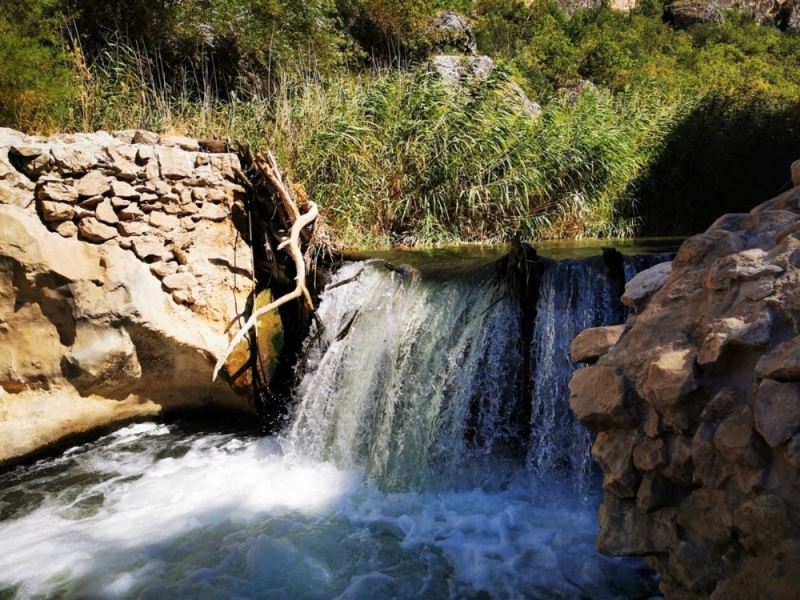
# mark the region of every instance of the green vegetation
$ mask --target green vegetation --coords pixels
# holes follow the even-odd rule
[[[529,5],[517,0],[416,0],[400,3],[387,0],[238,0],[200,1],[133,0],[126,3],[98,3],[85,0],[37,0],[22,10],[14,5],[0,13],[0,124],[32,131],[137,127],[209,137],[226,136],[273,148],[296,181],[321,204],[326,221],[342,243],[353,245],[417,244],[507,239],[519,231],[528,238],[690,233],[704,227],[721,212],[746,209],[776,193],[787,178],[788,163],[800,155],[800,37],[731,16],[725,25],[701,25],[679,32],[660,22],[660,7],[649,1],[630,16],[601,7],[567,16],[546,0]],[[487,78],[468,78],[455,88],[431,73],[424,63],[430,48],[429,17],[442,9],[456,9],[470,16],[481,51],[493,57],[497,66]],[[520,97],[519,86],[543,107],[540,116],[531,112]]]

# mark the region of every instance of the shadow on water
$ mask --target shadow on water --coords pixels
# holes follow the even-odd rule
[[[748,212],[756,205],[778,194],[789,186],[789,165],[800,156],[800,101],[794,107],[777,109],[755,99],[744,105],[735,106],[718,97],[700,103],[671,134],[646,174],[631,185],[631,195],[640,199],[627,217],[638,216],[643,220],[639,235],[690,235],[703,231],[720,215],[731,212]]]

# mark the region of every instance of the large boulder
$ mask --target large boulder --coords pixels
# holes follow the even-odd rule
[[[250,251],[230,218],[243,190],[235,180],[238,156],[204,151],[192,140],[140,132],[61,135],[50,139],[28,137],[12,130],[0,129],[0,406],[0,466],[80,434],[133,419],[151,417],[168,411],[214,407],[230,411],[252,412],[250,347],[244,344],[228,368],[235,390],[225,381],[211,382],[214,365],[235,330],[228,326],[253,294]],[[281,349],[282,323],[275,313],[258,326],[260,383],[268,383]]]
[[[662,573],[661,590],[670,599],[792,598],[797,596],[796,573],[800,556],[794,549],[800,537],[800,226],[800,187],[796,187],[744,214],[722,216],[706,232],[685,241],[671,265],[646,272],[626,285],[625,302],[639,312],[630,317],[618,340],[605,342],[602,328],[579,335],[572,346],[577,357],[597,361],[590,367],[576,371],[570,384],[570,406],[582,423],[598,434],[591,453],[603,471],[605,499],[600,515],[599,549],[614,555],[643,555]]]

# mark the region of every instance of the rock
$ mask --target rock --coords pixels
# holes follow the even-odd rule
[[[104,223],[113,225],[119,222],[119,219],[115,211],[110,199],[105,199],[95,208],[95,214],[98,220]]]
[[[431,47],[435,53],[457,52],[473,55],[477,53],[477,46],[474,34],[466,19],[462,16],[453,12],[446,12],[431,19],[427,28],[427,36]]]
[[[675,523],[675,509],[666,508],[648,513],[639,510],[633,501],[619,499],[612,495],[607,495],[599,510],[600,534],[597,541],[597,547],[600,552],[613,556],[630,555],[642,556],[640,555],[665,552],[678,541]]]
[[[200,150],[200,146],[198,142],[191,138],[180,136],[171,135],[169,136],[161,136],[159,143],[160,145],[172,148],[178,148],[185,151],[196,152]]]
[[[146,235],[145,234],[151,231],[147,224],[135,221],[122,221],[117,224],[117,229],[120,234],[126,237]]]
[[[104,196],[93,196],[80,201],[79,204],[80,207],[85,210],[94,210],[104,200]]]
[[[783,383],[769,379],[765,379],[761,383],[755,398],[754,411],[755,428],[760,433],[770,446],[774,448],[789,440],[800,428],[800,383]]]
[[[651,471],[667,462],[667,458],[666,447],[663,440],[659,439],[647,439],[639,443],[634,450],[633,455],[633,460],[635,467],[641,471]]]
[[[74,237],[78,232],[77,226],[74,222],[70,221],[65,221],[58,224],[55,229],[56,232],[63,237]]]
[[[133,250],[137,257],[148,263],[152,262],[169,260],[173,255],[166,249],[163,242],[154,237],[142,237],[136,238],[133,242]]]
[[[782,542],[783,532],[790,531],[796,534],[800,532],[790,517],[788,508],[784,500],[775,494],[764,493],[741,504],[733,514],[733,521],[736,529],[739,533],[742,544],[746,549],[752,551],[762,548],[776,547]]]
[[[672,262],[663,262],[640,272],[631,279],[625,286],[625,290],[621,300],[623,304],[637,311],[641,311],[644,307],[651,296],[665,285],[672,271]]]
[[[189,290],[193,288],[197,285],[197,279],[192,274],[183,272],[184,273],[176,273],[165,276],[162,282],[163,287],[168,291],[172,292],[180,290]]]
[[[752,412],[749,406],[743,404],[723,420],[716,429],[714,436],[714,444],[717,449],[728,462],[742,464],[756,469],[763,465],[756,447],[756,441],[754,437],[754,425]]]
[[[190,290],[177,290],[172,293],[172,297],[175,303],[182,305],[190,306],[196,303],[196,299]]]
[[[227,211],[217,204],[204,204],[195,216],[201,219],[212,220],[210,221],[219,222],[228,218],[229,214]]]
[[[65,375],[80,393],[111,393],[118,389],[124,389],[134,384],[142,376],[142,369],[137,356],[136,349],[126,330],[109,328],[101,325],[95,325],[89,322],[78,322],[76,341],[64,357],[64,369]]]
[[[121,221],[138,221],[143,218],[145,213],[135,204],[132,204],[124,208],[119,211],[118,216]]]
[[[697,388],[698,384],[694,374],[695,352],[690,348],[665,350],[650,364],[638,386],[642,396],[658,409],[666,409],[676,404]]]
[[[81,238],[87,241],[97,243],[102,243],[117,237],[118,233],[116,229],[100,222],[96,218],[88,217],[81,220],[78,225],[78,231]]]
[[[47,222],[57,222],[68,221],[74,218],[76,214],[75,208],[71,205],[60,202],[48,201],[39,201],[40,212],[43,220]]]
[[[149,214],[148,222],[152,226],[165,231],[169,231],[179,227],[179,221],[178,217],[171,215],[167,215],[158,211],[154,211]]]
[[[161,279],[169,275],[174,274],[177,270],[177,263],[173,262],[158,262],[150,265],[150,269],[152,273]]]
[[[623,427],[631,421],[626,411],[625,401],[626,393],[624,379],[610,368],[602,366],[591,366],[580,370],[574,374],[569,384],[570,394],[570,407],[582,424],[590,429],[597,430]]]
[[[143,130],[138,130],[133,135],[131,143],[136,144],[155,145],[159,144],[160,140],[160,136],[155,133]]]
[[[194,163],[191,155],[181,150],[172,148],[159,148],[156,153],[159,161],[162,176],[168,179],[178,179],[187,178],[192,175],[194,167]]]
[[[795,434],[788,443],[785,456],[787,461],[793,466],[800,469],[800,434]]]
[[[733,526],[733,516],[728,506],[728,494],[723,490],[699,489],[692,492],[686,500],[682,503],[677,516],[677,523],[693,535],[695,539],[707,540],[711,545],[718,545],[723,544],[729,540],[732,534]]]
[[[227,341],[222,331],[230,313],[222,314],[213,323],[191,311],[178,310],[145,265],[131,253],[111,245],[101,247],[50,233],[33,210],[5,205],[0,207],[0,319],[0,387],[0,465],[24,457],[80,434],[97,431],[135,419],[154,418],[164,411],[213,405],[229,411],[251,411],[248,399],[236,395],[225,382],[210,382],[215,359]],[[232,288],[219,282],[219,295],[230,297]],[[82,220],[80,229],[85,230],[89,219]],[[226,246],[219,245],[212,250],[221,253]]]
[[[111,187],[109,178],[104,175],[99,171],[91,171],[78,180],[77,190],[79,197],[85,197],[102,196],[110,191]]]
[[[790,172],[791,170],[791,181],[794,186],[800,186],[800,160],[795,160],[791,165]]]
[[[643,478],[636,495],[636,505],[639,510],[646,513],[650,513],[663,507],[668,503],[670,495],[671,489],[669,482],[657,473],[647,473]]]
[[[114,196],[110,198],[112,206],[116,210],[120,210],[127,207],[131,205],[132,201]]]
[[[714,3],[703,0],[674,0],[665,6],[664,13],[664,21],[669,23],[677,29],[684,29],[700,23],[713,23],[720,24],[724,22],[724,18],[722,13]]]
[[[624,325],[600,327],[587,329],[578,334],[572,341],[570,349],[570,354],[573,362],[583,362],[598,358],[608,352],[618,341],[621,337],[625,329]]]
[[[111,188],[113,195],[119,198],[134,200],[140,198],[140,193],[130,184],[124,181],[115,180],[111,184]]]
[[[760,377],[781,380],[795,380],[800,379],[800,336],[795,336],[794,338],[778,345],[770,352],[760,358],[756,366],[756,374]]]
[[[592,447],[592,457],[602,468],[604,473],[603,484],[603,489],[607,492],[621,498],[631,498],[635,496],[641,478],[634,468],[632,459],[634,446],[638,436],[634,430],[619,430],[603,431],[598,434]]]
[[[726,347],[730,344],[745,347],[757,347],[765,345],[769,341],[772,325],[772,319],[770,313],[765,311],[755,320],[747,322],[741,317],[731,317],[718,320],[712,324],[710,333],[705,338],[698,354],[697,361],[699,365],[704,366],[715,364],[720,360]]]
[[[476,80],[484,80],[494,68],[494,62],[490,57],[486,56],[467,57],[459,55],[439,55],[433,57],[430,62],[432,70],[436,73],[447,83],[454,86],[460,85],[463,80],[471,79]]]
[[[37,188],[36,197],[42,200],[48,200],[67,203],[74,203],[78,198],[78,192],[73,186],[59,182],[49,181]]]

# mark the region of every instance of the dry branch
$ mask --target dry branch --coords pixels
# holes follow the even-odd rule
[[[282,296],[276,300],[252,313],[250,317],[242,328],[229,343],[224,353],[216,363],[212,377],[212,381],[216,379],[217,375],[231,353],[257,323],[260,317],[278,308],[289,301],[303,297],[311,310],[313,310],[313,302],[306,285],[306,269],[305,262],[300,245],[300,236],[303,228],[312,223],[318,216],[318,209],[315,203],[308,201],[307,206],[307,211],[299,216],[292,226],[289,238],[282,243],[279,249],[283,246],[287,246],[296,268],[296,286],[294,290]],[[290,202],[294,205],[293,201],[289,198]]]

